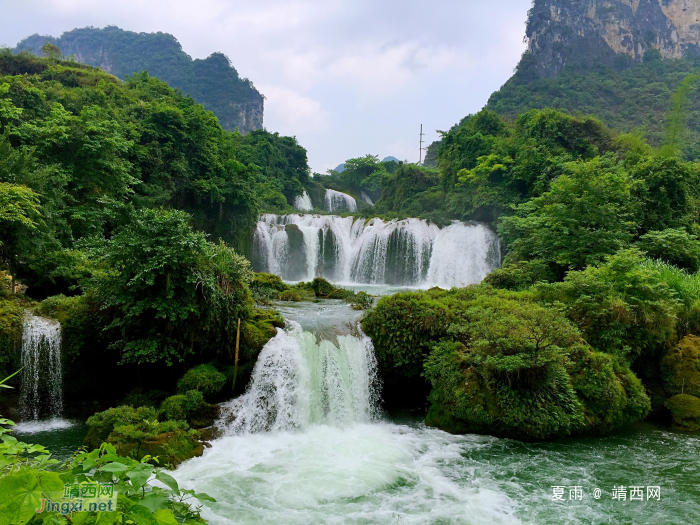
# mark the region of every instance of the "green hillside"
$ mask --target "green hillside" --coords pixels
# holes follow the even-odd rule
[[[28,51],[38,56],[44,56],[40,48],[49,42],[59,47],[65,57],[74,56],[76,61],[98,67],[122,79],[136,72],[146,71],[193,98],[215,114],[223,128],[233,131],[237,128],[245,133],[263,127],[263,97],[255,88],[250,80],[240,77],[226,56],[221,53],[214,53],[205,59],[193,59],[185,53],[175,37],[166,33],[139,33],[123,30],[115,26],[109,26],[103,29],[88,27],[65,32],[60,38],[35,34],[22,40],[12,52]]]
[[[671,60],[661,59],[659,53],[647,52],[644,62],[622,70],[604,67],[589,72],[568,68],[561,76],[553,78],[533,78],[527,70],[527,56],[521,64],[518,71],[502,88],[491,96],[486,107],[504,116],[514,117],[531,109],[555,108],[573,114],[592,115],[597,117],[614,130],[622,133],[640,129],[652,145],[659,146],[664,142],[666,116],[671,108],[673,94],[688,75],[696,71],[700,63],[700,59],[689,57]],[[697,84],[692,86],[687,98],[688,104],[685,113],[688,128],[682,138],[684,154],[691,159],[700,158],[700,93]]]

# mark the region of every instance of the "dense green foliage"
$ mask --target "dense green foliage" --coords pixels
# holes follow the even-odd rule
[[[189,367],[213,362],[231,385],[238,319],[241,323],[240,346],[240,375],[244,381],[263,345],[283,323],[275,313],[257,311],[248,288],[252,273],[244,256],[261,207],[278,200],[285,209],[310,181],[305,151],[294,139],[260,130],[244,135],[223,130],[213,114],[156,78],[141,73],[122,81],[97,69],[53,56],[47,59],[1,51],[0,60],[0,271],[20,281],[29,296],[46,300],[39,305],[23,304],[62,322],[65,394],[72,411],[85,414],[112,405],[132,391],[175,393],[175,382]],[[17,366],[16,351],[21,315],[18,300],[0,300],[0,370]]]
[[[4,207],[0,222],[2,260],[38,295],[69,291],[69,286],[76,284],[80,255],[75,253],[75,242],[86,237],[107,236],[131,217],[134,210],[159,207],[182,210],[193,216],[192,226],[245,252],[261,204],[269,208],[284,208],[303,192],[303,184],[309,181],[306,153],[294,139],[260,130],[247,135],[223,131],[213,114],[146,73],[133,76],[123,83],[112,76],[80,64],[1,52],[0,56],[0,199]]]
[[[414,378],[414,385],[423,372],[432,387],[427,423],[452,432],[480,432],[524,439],[543,439],[584,432],[604,432],[643,418],[649,413],[650,403],[641,383],[625,364],[614,356],[594,350],[584,343],[580,332],[561,308],[542,305],[533,293],[500,291],[484,285],[459,290],[404,293],[380,300],[376,308],[364,316],[363,327],[375,343],[378,361],[385,377],[400,375]]]
[[[159,459],[146,455],[141,461],[119,455],[115,446],[105,443],[90,452],[80,452],[63,464],[52,458],[50,452],[40,445],[31,445],[17,441],[11,434],[12,421],[0,418],[0,525],[17,525],[46,523],[59,524],[95,525],[103,523],[142,523],[167,525],[204,523],[200,515],[201,506],[196,506],[196,502],[216,501],[208,495],[181,488],[173,477],[154,465]],[[36,514],[43,507],[41,498],[50,498],[59,502],[63,497],[65,486],[83,482],[113,483],[117,502],[116,508],[108,511],[73,512],[69,505],[64,513],[53,511]],[[155,487],[149,482],[160,481],[166,488]]]
[[[617,135],[594,117],[571,116],[551,109],[531,110],[510,121],[487,109],[464,120],[447,132],[433,151],[436,167],[402,166],[385,180],[382,197],[374,208],[383,213],[416,214],[440,223],[453,219],[490,221],[503,241],[504,264],[486,278],[486,284],[462,290],[415,292],[383,299],[364,317],[363,326],[374,342],[385,386],[385,397],[395,400],[428,391],[430,404],[426,422],[454,432],[482,432],[533,440],[589,432],[606,432],[654,413],[659,420],[670,421],[679,402],[665,403],[669,397],[680,393],[671,376],[685,378],[695,358],[682,359],[684,372],[671,372],[672,351],[683,337],[700,333],[700,265],[700,167],[681,158],[684,101],[691,91],[692,77],[679,90],[666,125],[667,140],[655,150],[638,134]],[[694,428],[688,421],[676,427]],[[683,407],[696,406],[684,398]]]
[[[635,129],[642,129],[652,145],[657,147],[676,140],[668,136],[668,124],[665,117],[675,107],[674,95],[686,79],[695,72],[698,66],[698,58],[689,56],[683,59],[667,60],[655,59],[658,55],[648,52],[644,62],[621,70],[599,66],[588,71],[565,70],[562,75],[551,78],[531,78],[517,74],[489,99],[487,108],[512,118],[532,109],[554,108],[573,114],[595,115],[617,132],[630,132]],[[681,149],[688,158],[695,159],[700,158],[700,100],[697,95],[698,85],[694,78],[686,87],[688,104],[682,116],[686,122],[677,121],[676,124],[688,124],[690,129],[676,126],[673,135],[682,141]]]
[[[201,365],[189,370],[178,382],[177,385],[178,393],[181,394],[191,390],[196,390],[200,392],[205,396],[219,393],[222,389],[226,381],[226,376],[218,371],[214,366],[207,364]]]
[[[206,59],[191,59],[182,49],[175,37],[166,33],[138,33],[123,30],[113,25],[102,29],[87,27],[66,32],[59,38],[35,34],[26,38],[17,45],[15,52],[30,52],[38,56],[79,56],[84,63],[104,69],[121,79],[138,72],[146,71],[193,98],[215,114],[224,128],[233,131],[238,128],[245,132],[262,126],[263,114],[263,97],[248,79],[241,78],[226,56],[221,53],[214,53]],[[43,48],[48,43],[49,49]]]

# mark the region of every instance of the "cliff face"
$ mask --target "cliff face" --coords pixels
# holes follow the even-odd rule
[[[222,127],[232,131],[237,128],[243,133],[263,128],[264,98],[248,79],[241,78],[226,56],[217,52],[203,60],[194,60],[182,50],[181,46],[175,37],[166,33],[135,33],[111,26],[103,29],[88,28],[78,29],[65,33],[59,38],[37,35],[31,36],[21,41],[13,51],[18,52],[27,50],[39,56],[43,54],[40,49],[47,41],[57,45],[65,56],[74,56],[76,61],[98,67],[120,78],[141,71],[148,71],[150,75],[157,77],[192,97],[216,115]]]
[[[530,71],[540,77],[558,76],[567,65],[587,69],[600,64],[618,67],[641,61],[648,49],[657,49],[663,58],[680,58],[690,50],[700,50],[700,2],[696,0],[536,0],[530,12],[527,26],[528,52],[519,67]]]

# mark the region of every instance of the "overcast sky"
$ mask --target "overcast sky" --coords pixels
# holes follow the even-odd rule
[[[446,130],[466,115],[482,109],[491,94],[509,78],[524,49],[525,19],[532,0],[246,0],[0,0],[0,43],[13,47],[23,38],[35,33],[57,36],[76,27],[114,25],[137,32],[167,32],[175,35],[188,55],[202,59],[219,50],[227,55],[242,77],[248,77],[266,97],[264,122],[267,130],[295,136],[308,151],[311,169],[323,173],[346,159],[371,154],[418,161],[419,128],[422,123],[428,143],[439,137],[435,130]]]

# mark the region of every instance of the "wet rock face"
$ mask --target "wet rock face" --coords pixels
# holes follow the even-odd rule
[[[589,68],[602,64],[617,67],[642,60],[648,49],[657,49],[663,58],[680,58],[690,50],[700,50],[700,4],[695,0],[536,0],[529,14],[527,33],[529,55],[526,59],[528,68],[534,68],[540,77],[554,77],[560,75],[566,66]]]

